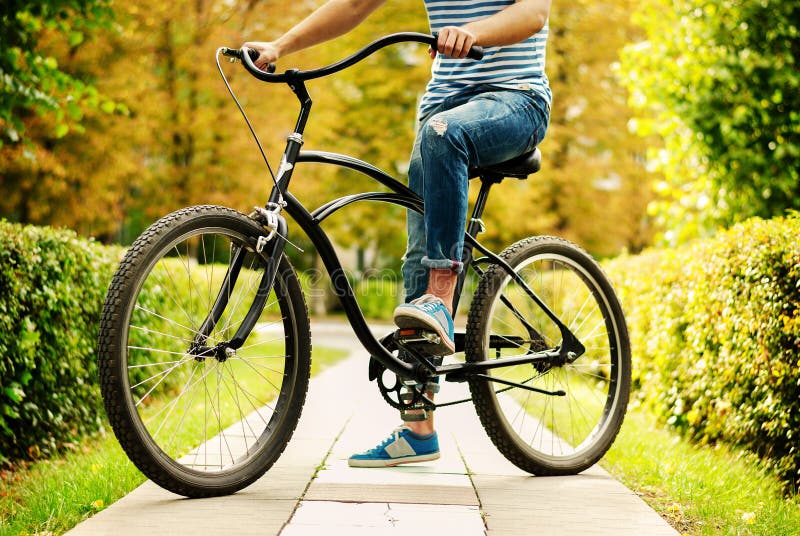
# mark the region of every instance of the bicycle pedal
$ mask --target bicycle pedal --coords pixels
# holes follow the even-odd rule
[[[424,400],[419,400],[408,407],[400,410],[400,415],[402,420],[407,422],[427,420],[433,408],[430,403],[429,403]],[[401,394],[401,400],[406,404],[410,403],[413,397],[413,393],[408,393],[406,394]]]
[[[436,333],[432,331],[413,328],[405,328],[395,331],[395,339],[400,345],[417,344],[432,344],[436,345],[441,344],[441,337]]]
[[[412,412],[412,410],[400,410],[400,415],[401,419],[405,422],[415,422],[424,421],[428,419],[429,415],[429,410],[425,409],[421,409],[421,411],[419,410]]]

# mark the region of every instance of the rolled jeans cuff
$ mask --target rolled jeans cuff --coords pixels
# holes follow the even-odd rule
[[[431,259],[426,256],[421,259],[421,264],[429,268],[438,269],[450,269],[457,273],[462,272],[464,266],[462,262],[448,259]]]

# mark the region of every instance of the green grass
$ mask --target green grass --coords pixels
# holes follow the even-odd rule
[[[144,478],[126,457],[113,435],[88,439],[73,452],[52,460],[40,461],[27,468],[4,472],[0,481],[0,515],[2,519],[0,526],[0,535],[46,535],[63,533],[85,518],[109,505],[143,482]]]
[[[87,439],[73,451],[54,459],[37,462],[25,467],[0,472],[0,536],[13,535],[47,535],[63,533],[84,519],[101,510],[131,491],[145,480],[143,476],[126,457],[113,435],[109,433]],[[317,373],[347,355],[344,351],[314,347],[312,361],[312,374]]]
[[[800,497],[785,498],[779,480],[761,468],[757,460],[751,455],[722,447],[698,447],[655,424],[652,417],[639,408],[632,408],[629,412],[620,435],[602,463],[613,475],[635,491],[684,535],[749,535],[782,536],[800,535]]]

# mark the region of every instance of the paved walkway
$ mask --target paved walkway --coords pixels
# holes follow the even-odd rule
[[[71,536],[108,535],[118,536],[152,534],[197,536],[223,533],[294,536],[327,534],[378,535],[424,530],[430,534],[488,535],[644,535],[653,536],[678,534],[634,493],[597,467],[573,477],[533,477],[512,466],[496,450],[482,430],[471,405],[463,404],[438,410],[436,416],[443,458],[434,462],[387,469],[349,469],[346,460],[350,453],[372,447],[398,422],[398,414],[383,402],[374,383],[367,382],[367,358],[351,335],[335,324],[313,323],[314,343],[320,346],[340,346],[354,352],[349,358],[313,378],[301,422],[283,456],[265,476],[245,490],[229,497],[188,500],[166,492],[149,482],[67,533]],[[457,384],[445,384],[440,397],[449,399],[459,395]]]

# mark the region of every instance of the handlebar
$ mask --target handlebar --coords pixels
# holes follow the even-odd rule
[[[221,51],[224,56],[235,58],[244,61],[244,51],[246,51],[251,61],[255,61],[259,56],[258,51],[244,47],[240,49],[233,49],[225,47],[221,47]],[[274,63],[270,63],[267,68],[267,73],[274,73],[276,66]]]
[[[267,82],[281,82],[302,81],[320,78],[338,72],[355,64],[377,51],[387,46],[402,42],[417,42],[436,47],[438,38],[437,34],[431,35],[413,32],[403,32],[389,35],[376,40],[350,56],[340,61],[322,68],[304,71],[292,69],[280,74],[272,74],[275,69],[274,64],[270,64],[267,71],[262,70],[255,66],[254,61],[258,56],[257,51],[244,47],[239,49],[221,48],[223,55],[240,59],[249,73],[258,79]],[[473,46],[467,55],[468,58],[479,60],[483,58],[483,48],[479,46]]]

